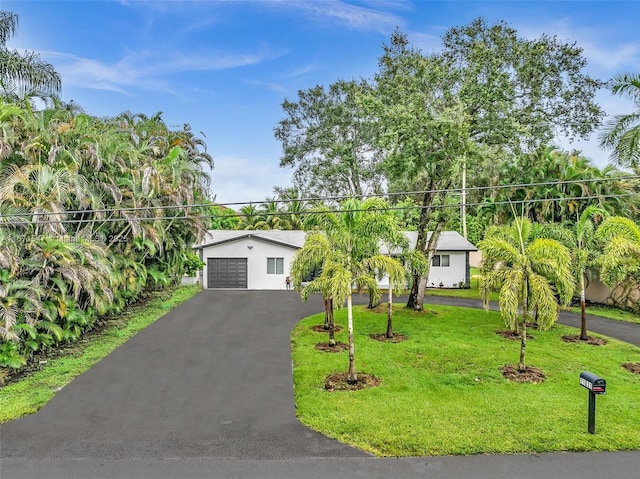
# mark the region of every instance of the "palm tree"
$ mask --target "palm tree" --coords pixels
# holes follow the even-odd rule
[[[27,52],[21,53],[16,50],[9,50],[6,45],[8,40],[15,34],[19,20],[16,14],[5,11],[0,11],[0,87],[3,96],[15,99],[31,94],[46,96],[59,93],[61,86],[61,78],[52,65],[41,60],[38,54],[33,52]]]
[[[236,229],[243,230],[247,230],[268,229],[265,222],[261,211],[252,204],[250,204],[240,208],[240,222],[237,224]]]
[[[604,251],[600,259],[600,279],[612,289],[619,284],[627,283],[632,287],[636,287],[640,282],[640,227],[634,222],[628,218],[614,216],[609,218],[598,228],[597,237],[606,244]]]
[[[612,93],[629,98],[633,103],[636,109],[634,112],[615,116],[606,124],[604,132],[600,135],[600,146],[608,150],[612,150],[611,159],[618,165],[637,168],[640,160],[640,74],[622,74],[613,78]]]
[[[589,269],[594,267],[597,259],[596,255],[595,234],[596,230],[595,221],[608,216],[607,212],[601,208],[594,206],[589,206],[583,211],[574,227],[575,240],[574,245],[574,267],[575,276],[578,281],[579,286],[581,314],[581,330],[580,339],[586,341],[588,337],[586,318],[586,291],[585,279]]]
[[[378,252],[378,244],[390,234],[388,221],[379,211],[389,207],[383,199],[373,198],[363,201],[356,199],[349,199],[340,204],[338,213],[328,213],[316,216],[318,235],[324,235],[330,249],[322,264],[322,272],[319,278],[313,281],[301,291],[304,298],[306,288],[318,290],[318,282],[338,305],[347,302],[348,335],[349,339],[349,368],[346,381],[353,384],[357,382],[353,325],[352,292],[354,287],[359,290],[363,289],[379,293],[375,277],[370,272],[377,271],[387,274],[391,282],[397,284],[402,282],[405,277],[404,267],[396,260]]]
[[[555,223],[542,225],[536,234],[538,237],[555,239],[565,245],[572,252],[572,269],[577,287],[576,291],[580,298],[581,314],[581,330],[580,339],[586,341],[588,337],[586,318],[586,287],[590,274],[597,265],[598,255],[598,248],[596,242],[596,223],[609,215],[606,210],[596,206],[588,206],[578,217],[578,221],[569,227]]]
[[[501,313],[506,325],[518,331],[521,339],[520,356],[518,367],[519,372],[526,372],[525,356],[526,350],[527,325],[531,309],[536,309],[539,328],[543,330],[550,328],[557,319],[558,309],[557,293],[563,304],[568,304],[574,290],[574,283],[571,272],[571,256],[569,250],[557,240],[542,238],[535,238],[533,225],[527,218],[515,219],[511,226],[503,226],[491,229],[479,244],[483,256],[482,277],[480,290],[487,309],[490,290],[500,289],[499,300]],[[522,315],[518,319],[519,309]]]
[[[306,237],[304,247],[297,251],[290,265],[290,274],[294,288],[301,291],[301,296],[304,302],[314,293],[321,293],[323,297],[325,316],[324,325],[329,335],[329,346],[335,346],[334,328],[335,330],[333,311],[333,299],[330,278],[325,275],[321,275],[312,279],[303,289],[301,284],[315,271],[320,270],[323,266],[325,259],[329,257],[332,253],[332,247],[327,236],[321,233],[316,232],[310,234]]]

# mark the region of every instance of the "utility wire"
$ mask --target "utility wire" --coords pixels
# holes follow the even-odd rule
[[[0,219],[4,217],[23,217],[30,218],[55,214],[84,214],[150,211],[172,209],[206,208],[213,206],[220,206],[224,207],[244,205],[261,205],[273,202],[280,204],[286,204],[296,202],[306,203],[320,201],[342,200],[352,198],[354,195],[338,195],[334,196],[323,196],[292,199],[288,199],[218,203],[201,203],[181,205],[167,205],[132,207],[118,207],[77,210],[68,210],[60,213],[42,212],[36,212],[30,213],[26,212],[6,213],[0,214]],[[581,183],[596,183],[613,181],[634,180],[640,179],[640,175],[631,175],[627,176],[598,178],[591,179],[565,180],[524,183],[458,188],[422,190],[417,190],[364,195],[368,198],[381,197],[412,196],[416,195],[435,194],[444,192],[455,193],[493,190],[526,188],[539,186],[572,184]],[[105,221],[95,219],[86,221]],[[464,204],[468,206],[474,206],[470,203]]]
[[[34,222],[30,221],[0,221],[0,225],[11,226],[25,226],[29,224],[71,224],[94,223],[99,224],[115,222],[129,222],[152,221],[204,219],[223,218],[232,218],[238,215],[202,214],[200,215],[178,216],[166,216],[160,217],[152,216],[132,218],[76,219],[47,220]],[[281,212],[256,212],[255,217],[276,216],[291,216],[297,214],[304,215],[323,214],[337,214],[347,212],[380,211],[395,211],[450,208],[460,208],[460,203],[453,204],[433,204],[428,206],[418,205],[391,206],[381,208],[359,209],[339,209],[311,210],[299,213]],[[636,192],[619,194],[566,197],[546,198],[535,198],[516,200],[493,201],[489,203],[485,201],[469,203],[465,203],[465,206],[484,206],[514,204],[528,204],[540,202],[555,202],[611,198],[622,198],[636,196]],[[51,216],[60,215],[60,213],[50,213]]]

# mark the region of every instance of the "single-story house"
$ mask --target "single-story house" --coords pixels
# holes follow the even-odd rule
[[[290,264],[297,250],[305,244],[306,232],[302,231],[268,230],[209,230],[203,242],[193,247],[205,264],[200,273],[200,283],[204,289],[237,289],[270,290],[286,289],[286,279],[289,275]],[[458,287],[460,283],[470,283],[469,264],[469,253],[478,249],[458,233],[453,231],[446,231],[441,234],[432,263],[427,287]],[[417,239],[417,232],[405,232],[410,245],[415,246]],[[384,279],[380,281],[381,288],[389,285]]]

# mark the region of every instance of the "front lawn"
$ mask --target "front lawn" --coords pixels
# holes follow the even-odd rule
[[[380,456],[418,456],[431,455],[640,449],[638,392],[640,377],[621,367],[621,363],[640,363],[640,348],[612,340],[604,347],[564,343],[560,336],[577,333],[575,329],[557,325],[549,332],[529,331],[535,337],[527,345],[528,364],[542,369],[548,378],[541,384],[515,384],[504,379],[499,369],[503,364],[517,364],[520,343],[504,339],[494,331],[505,329],[499,314],[480,310],[429,305],[425,313],[407,311],[399,304],[395,314],[395,331],[408,335],[409,340],[399,343],[382,343],[370,338],[369,334],[384,332],[386,324],[384,307],[377,313],[358,306],[354,313],[356,360],[357,370],[378,376],[381,386],[354,392],[328,392],[323,389],[324,379],[331,372],[348,370],[348,352],[330,353],[314,350],[315,343],[326,341],[326,335],[312,331],[311,326],[322,322],[322,314],[303,319],[292,332],[295,398],[298,416],[304,424],[326,435]],[[589,370],[607,379],[607,394],[598,397],[596,435],[587,434],[587,391],[579,385],[579,373]],[[345,309],[336,312],[336,322],[344,328],[335,335],[338,341],[347,342]]]

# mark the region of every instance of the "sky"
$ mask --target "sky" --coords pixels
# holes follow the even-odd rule
[[[166,124],[180,129],[187,122],[194,133],[204,139],[215,161],[210,191],[219,203],[261,201],[273,195],[273,186],[291,186],[291,170],[280,168],[281,144],[274,138],[273,129],[284,116],[281,104],[285,99],[296,100],[298,91],[344,79],[372,78],[377,69],[377,61],[396,26],[424,53],[438,52],[443,34],[452,27],[465,25],[480,16],[491,22],[505,20],[525,39],[555,34],[559,40],[577,42],[588,62],[586,72],[604,81],[620,73],[637,72],[640,64],[640,1],[447,1],[341,0],[167,1],[122,0],[118,1],[0,1],[0,8],[20,15],[17,35],[9,41],[8,48],[35,50],[62,75],[62,101],[74,101],[92,115],[112,116],[125,111],[150,115],[161,111]],[[587,142],[558,137],[556,144],[565,150],[578,149],[600,168],[608,163],[608,153],[599,150],[595,133]],[[596,99],[609,115],[628,113],[634,108],[630,101],[601,90]]]

